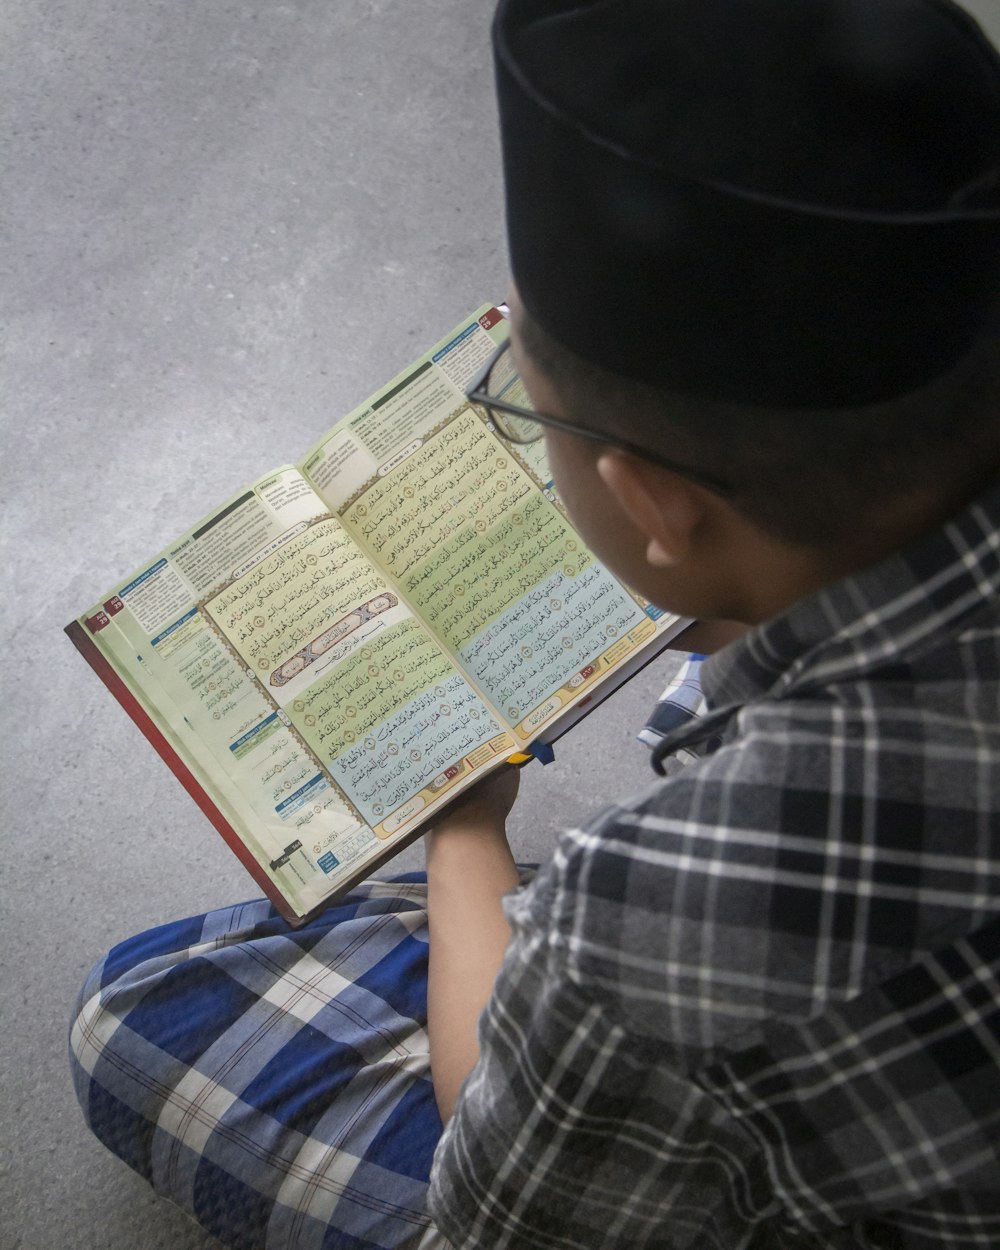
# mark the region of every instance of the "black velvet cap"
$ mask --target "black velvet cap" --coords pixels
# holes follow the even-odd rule
[[[951,0],[500,0],[493,31],[512,270],[524,305],[546,331],[577,354],[622,376],[694,396],[753,405],[825,408],[861,406],[909,393],[946,372],[967,351],[1000,301],[1000,58],[975,21]]]

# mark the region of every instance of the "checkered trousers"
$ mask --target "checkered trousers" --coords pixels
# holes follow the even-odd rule
[[[81,993],[71,1036],[71,1061],[78,1096],[91,1129],[106,1146],[226,1245],[245,1250],[442,1250],[451,1244],[433,1227],[424,1207],[428,1175],[441,1127],[430,1080],[426,1022],[427,933],[425,876],[419,873],[358,885],[344,901],[301,928],[292,931],[263,899],[162,926],[121,943],[93,970]],[[660,727],[673,714],[686,723],[697,697],[696,665],[684,669],[686,680],[672,683],[657,708]],[[522,866],[522,881],[534,871]]]
[[[391,881],[366,883],[306,927],[292,931],[263,899],[166,925],[117,945],[92,973],[81,994],[71,1038],[74,1080],[89,1126],[102,1142],[227,1246],[248,1250],[386,1250],[448,1246],[432,1228],[425,1210],[426,1181],[441,1128],[429,1074],[426,1024],[426,885],[421,873]]]

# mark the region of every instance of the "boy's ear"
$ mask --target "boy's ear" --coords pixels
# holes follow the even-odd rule
[[[705,513],[697,486],[679,475],[627,453],[612,450],[601,453],[596,465],[599,476],[631,522],[647,540],[646,559],[655,568],[668,568],[681,562],[689,553],[694,531]]]

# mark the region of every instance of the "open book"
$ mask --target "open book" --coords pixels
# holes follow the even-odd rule
[[[325,905],[405,846],[456,793],[505,761],[539,754],[592,704],[650,659],[683,624],[631,593],[597,562],[567,519],[553,490],[542,443],[514,447],[497,437],[485,413],[467,403],[463,388],[508,331],[501,312],[486,305],[378,394],[337,424],[296,466],[275,469],[214,511],[68,626],[66,631],[285,916],[294,923]]]

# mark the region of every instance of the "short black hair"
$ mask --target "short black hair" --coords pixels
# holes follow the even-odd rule
[[[619,376],[588,362],[560,344],[524,310],[518,322],[519,340],[534,365],[550,380],[572,420],[691,465],[733,485],[732,505],[766,532],[798,545],[822,547],[840,544],[887,505],[921,497],[953,502],[956,508],[986,488],[1000,470],[1000,304],[990,324],[958,365],[939,379],[899,398],[862,408],[818,410],[751,407],[685,397]]]

